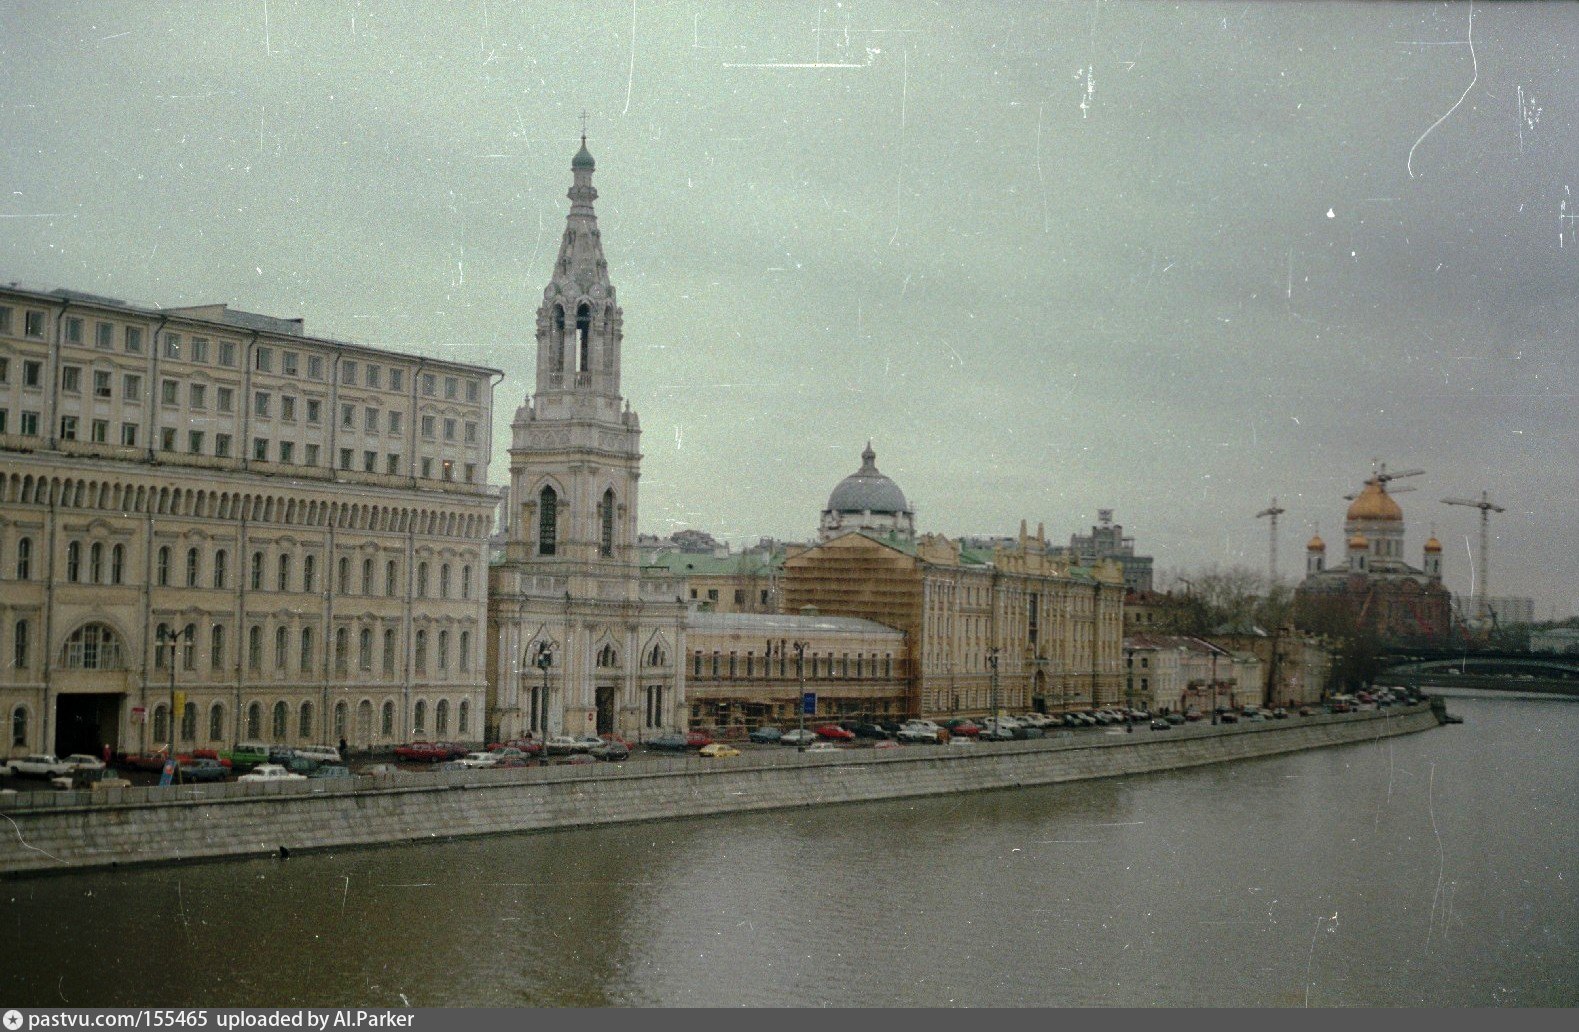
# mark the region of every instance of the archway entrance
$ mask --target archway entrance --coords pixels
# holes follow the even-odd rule
[[[598,686],[596,690],[596,733],[600,735],[612,733],[614,729],[615,704],[616,688],[612,686]]]
[[[121,707],[125,697],[124,693],[68,693],[57,696],[54,751],[57,755],[84,754],[100,756],[105,745],[109,745],[112,751],[119,751],[119,736]]]

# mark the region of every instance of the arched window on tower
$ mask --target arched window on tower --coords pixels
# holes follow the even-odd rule
[[[605,491],[600,507],[601,523],[600,555],[604,557],[612,557],[614,544],[615,512],[615,497],[613,491],[610,489]]]
[[[576,318],[576,338],[578,362],[577,371],[583,373],[591,370],[590,349],[591,310],[587,304],[583,303],[578,306]]]
[[[550,372],[563,373],[564,363],[565,317],[563,308],[557,305],[553,309],[552,325],[550,345]]]
[[[557,496],[551,487],[545,486],[540,493],[539,502],[539,540],[538,555],[556,555],[557,533]]]
[[[602,351],[602,367],[605,374],[612,375],[614,371],[614,360],[615,352],[612,322],[613,318],[613,305],[604,308],[601,330],[601,339],[605,342]]]

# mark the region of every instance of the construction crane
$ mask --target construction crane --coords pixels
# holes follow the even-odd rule
[[[1416,476],[1423,475],[1426,471],[1419,469],[1407,470],[1395,473],[1388,471],[1385,463],[1378,460],[1372,459],[1373,475],[1366,483],[1375,482],[1386,493],[1396,494],[1416,490],[1413,486],[1404,485],[1390,491],[1387,486],[1391,481]],[[1358,496],[1358,492],[1343,496],[1347,500],[1353,501]]]
[[[1474,594],[1477,617],[1483,621],[1489,617],[1488,589],[1489,517],[1490,512],[1501,513],[1505,511],[1504,507],[1491,501],[1488,492],[1482,491],[1480,499],[1476,500],[1449,498],[1441,499],[1444,504],[1463,506],[1480,510],[1480,551],[1478,559],[1478,576]]]
[[[1287,511],[1278,505],[1277,498],[1274,496],[1269,507],[1256,514],[1256,518],[1268,517],[1270,521],[1269,572],[1269,589],[1276,584],[1278,579],[1277,568],[1277,549],[1278,537],[1277,533],[1278,517]]]

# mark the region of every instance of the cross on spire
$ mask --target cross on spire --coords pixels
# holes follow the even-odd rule
[[[586,144],[588,120],[588,114],[584,108],[580,116],[581,128],[581,138],[583,145]]]

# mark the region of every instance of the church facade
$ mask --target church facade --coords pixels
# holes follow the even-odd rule
[[[525,733],[582,735],[616,733],[634,740],[684,726],[686,711],[683,664],[685,624],[682,580],[665,569],[641,566],[637,544],[640,421],[620,392],[622,317],[610,279],[595,214],[594,162],[584,143],[572,162],[571,205],[561,246],[536,318],[536,389],[516,411],[512,425],[505,553],[489,570],[489,682],[490,733],[504,739]]]

